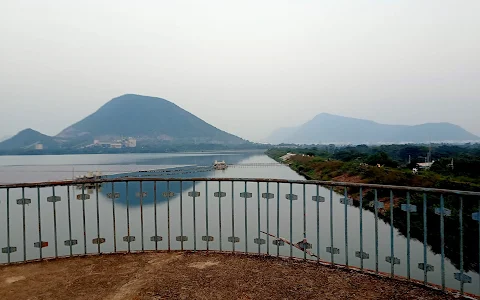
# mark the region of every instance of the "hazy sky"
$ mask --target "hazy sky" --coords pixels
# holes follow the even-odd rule
[[[476,134],[480,134],[480,0],[413,0],[409,1],[359,0],[304,1],[300,0],[244,1],[72,1],[60,0],[40,1],[0,0],[0,137],[30,127],[47,134],[56,134],[64,128],[93,112],[112,98],[127,93],[134,93],[161,97],[173,102],[219,128],[248,139],[259,140],[265,137],[275,128],[300,124],[323,112],[370,119],[385,123],[411,124],[446,121],[458,124]]]

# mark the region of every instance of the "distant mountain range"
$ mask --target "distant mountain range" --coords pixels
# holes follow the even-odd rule
[[[348,144],[396,143],[415,143],[479,141],[479,137],[467,131],[459,126],[449,123],[429,123],[411,126],[405,125],[389,125],[377,123],[373,121],[339,116],[325,113],[321,113],[311,120],[300,126],[296,127],[280,128],[275,131],[267,138],[267,142],[276,144],[283,143],[312,144],[325,143]]]
[[[137,147],[153,149],[161,145],[192,145],[205,144],[232,145],[250,145],[250,142],[212,126],[189,112],[164,99],[131,94],[127,94],[113,99],[101,107],[97,111],[63,130],[57,136],[48,136],[32,129],[25,129],[9,139],[0,142],[0,151],[24,151],[45,149],[56,150],[84,149],[94,147],[115,147],[120,142],[135,140]],[[277,129],[266,141],[273,144],[285,143],[310,144],[326,143],[347,144],[400,143],[453,142],[478,141],[480,138],[456,125],[448,123],[430,123],[412,126],[380,124],[372,121],[338,116],[322,113],[300,126]]]
[[[182,144],[200,144],[204,143],[215,144],[228,144],[233,145],[244,144],[249,142],[219,129],[209,124],[187,111],[164,99],[131,94],[127,94],[113,99],[104,105],[94,113],[61,131],[58,135],[52,137],[40,133],[32,129],[23,130],[13,137],[0,143],[0,150],[27,149],[35,148],[35,144],[41,144],[45,149],[89,147],[96,141],[113,142],[120,139],[130,137],[136,139],[139,145],[155,145],[159,143]]]

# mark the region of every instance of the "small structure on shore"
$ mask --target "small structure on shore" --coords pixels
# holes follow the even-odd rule
[[[427,170],[431,168],[431,167],[435,161],[431,161],[433,162],[417,163],[418,168]]]

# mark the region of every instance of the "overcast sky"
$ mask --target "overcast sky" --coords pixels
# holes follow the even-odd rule
[[[112,98],[128,93],[134,93],[165,98],[221,129],[251,140],[261,140],[276,128],[301,124],[322,112],[369,119],[388,124],[414,124],[445,121],[455,123],[480,136],[480,0],[445,1],[441,0],[382,1],[354,0],[307,1],[300,0],[244,1],[72,1],[60,0],[40,1],[0,0],[0,137],[13,134],[27,127],[52,135],[93,112]]]

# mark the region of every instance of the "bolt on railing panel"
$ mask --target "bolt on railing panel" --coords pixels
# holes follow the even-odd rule
[[[30,185],[16,185],[0,188],[0,263],[18,262],[50,257],[128,251],[162,250],[233,251],[293,257],[354,267],[391,276],[399,276],[468,293],[479,294],[479,212],[473,210],[479,203],[480,194],[468,192],[340,183],[320,186],[320,182],[304,181],[233,179],[178,179],[166,180],[162,178],[136,179],[120,180]]]

